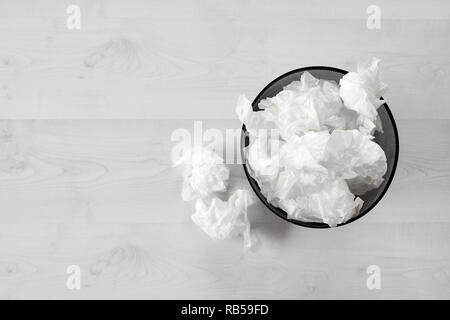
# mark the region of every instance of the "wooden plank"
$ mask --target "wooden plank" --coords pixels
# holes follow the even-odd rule
[[[86,14],[90,16],[113,18],[146,18],[166,20],[175,19],[198,19],[207,20],[225,16],[238,15],[247,18],[258,16],[282,16],[288,19],[360,19],[365,17],[367,7],[373,3],[369,1],[347,0],[344,5],[338,6],[331,0],[324,0],[319,3],[309,0],[285,0],[276,5],[269,0],[261,1],[253,0],[245,2],[237,0],[232,0],[222,3],[211,4],[208,0],[198,0],[187,3],[171,0],[167,0],[162,3],[154,0],[131,0],[125,3],[120,0],[109,0],[105,2],[93,2],[89,0],[79,0],[75,3],[87,10]],[[375,3],[380,7],[383,19],[450,19],[448,0],[437,0],[427,3],[420,0],[396,1],[380,0]],[[0,17],[10,17],[17,18],[22,17],[31,18],[37,15],[49,18],[58,18],[69,4],[56,0],[45,0],[38,4],[24,0],[1,0],[0,5]]]
[[[83,222],[126,223],[131,222],[148,223],[190,223],[191,205],[187,205],[180,199],[181,183],[181,169],[172,168],[171,150],[178,143],[171,140],[171,134],[176,130],[182,128],[193,135],[194,122],[187,120],[10,120],[0,124],[0,223],[66,223]],[[448,195],[450,191],[450,120],[399,120],[398,124],[400,135],[400,160],[394,181],[385,197],[363,221],[372,222],[450,222]],[[208,121],[203,122],[204,133],[208,128],[216,128],[223,132],[240,127],[237,121]],[[240,165],[232,165],[232,185],[248,188],[248,184]],[[255,219],[265,221],[271,213],[258,203],[252,210]]]
[[[234,106],[238,95],[245,92],[252,98],[270,81],[289,70],[310,65],[326,65],[355,70],[356,61],[378,55],[383,61],[381,74],[391,89],[385,96],[399,118],[450,118],[450,109],[446,107],[447,93],[450,89],[449,72],[450,67],[448,37],[450,22],[449,18],[397,19],[384,19],[381,30],[367,30],[364,9],[359,19],[339,18],[302,19],[309,11],[295,10],[282,6],[272,13],[269,4],[262,5],[261,11],[254,12],[248,7],[241,12],[238,7],[214,7],[205,2],[198,8],[193,7],[182,14],[184,5],[175,10],[171,19],[153,18],[159,11],[144,10],[144,17],[133,18],[136,9],[124,10],[124,18],[120,14],[123,5],[115,1],[108,12],[108,6],[87,5],[81,30],[68,30],[65,26],[66,13],[62,3],[47,6],[49,11],[42,9],[33,12],[34,6],[22,4],[17,10],[8,9],[0,21],[0,94],[0,118],[52,119],[167,118],[234,118]],[[448,2],[444,2],[438,12],[448,13]],[[174,8],[168,5],[161,7],[161,14]],[[401,5],[393,5],[393,10],[400,12]],[[390,4],[386,3],[383,8],[389,8]],[[285,17],[286,10],[292,13]]]
[[[257,253],[242,254],[242,239],[213,242],[193,225],[173,224],[64,224],[0,225],[0,298],[64,298],[71,299],[88,298],[158,298],[212,299],[267,298],[271,299],[296,298],[423,298],[450,298],[449,276],[450,250],[448,239],[450,223],[360,223],[332,230],[314,230],[291,226],[272,217],[270,223],[255,226],[263,244]],[[81,290],[71,291],[66,288],[66,268],[73,264],[81,266]],[[378,265],[381,270],[381,290],[368,290],[366,286],[368,265]]]

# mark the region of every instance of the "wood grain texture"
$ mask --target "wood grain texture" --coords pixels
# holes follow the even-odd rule
[[[236,1],[213,5],[208,1],[195,1],[195,5],[176,1],[153,2],[145,1],[81,1],[82,19],[82,30],[67,30],[66,25],[66,3],[54,0],[40,1],[39,5],[23,1],[1,0],[0,21],[0,74],[0,118],[61,119],[88,118],[185,118],[234,118],[233,108],[237,96],[245,91],[252,98],[272,79],[292,69],[310,65],[328,65],[350,70],[355,68],[356,61],[376,56],[383,60],[382,76],[392,89],[385,96],[399,118],[450,118],[446,97],[449,90],[450,48],[448,44],[450,1],[439,1],[431,5],[427,2],[385,2],[380,4],[383,19],[381,30],[369,30],[366,26],[366,9],[369,4],[354,0],[337,10],[333,1],[323,2],[319,5],[309,1],[288,1],[277,6],[270,2]]]
[[[173,129],[182,128],[193,131],[193,122],[188,120],[9,120],[0,123],[0,298],[325,298],[449,298],[450,228],[449,202],[450,182],[450,120],[398,120],[401,145],[398,172],[386,196],[371,213],[350,225],[333,230],[313,230],[289,225],[269,212],[259,203],[251,208],[250,216],[254,231],[263,243],[256,253],[242,254],[242,239],[219,242],[212,241],[189,220],[193,207],[180,199],[180,171],[171,167],[170,150],[174,144],[170,139]],[[83,289],[74,293],[65,287],[65,269],[72,264],[81,265]],[[375,292],[367,290],[365,268],[373,263],[382,267],[382,291]],[[223,130],[240,127],[236,121],[209,120],[204,122],[204,128],[214,127]],[[248,187],[241,166],[235,165],[232,171],[233,185]]]
[[[450,55],[450,1],[377,1],[382,13],[381,30],[366,29],[366,8],[373,2],[353,0],[337,7],[335,1],[230,1],[214,3],[210,1],[82,0],[68,3],[58,0],[0,0],[0,193],[0,299],[190,298],[247,298],[376,298],[450,298],[450,99]],[[259,202],[249,209],[253,229],[262,242],[256,253],[242,253],[242,239],[212,241],[189,220],[193,207],[180,200],[181,183],[180,170],[172,167],[170,156],[175,142],[170,139],[175,129],[184,128],[193,134],[194,119],[204,119],[202,128],[239,129],[233,110],[237,96],[244,91],[251,98],[277,76],[292,69],[308,65],[327,65],[353,70],[356,61],[374,56],[382,58],[382,77],[391,87],[385,96],[397,120],[400,137],[400,157],[396,177],[384,198],[369,215],[347,226],[331,230],[315,230],[292,226],[272,214]],[[66,7],[79,3],[83,17],[81,31],[71,31],[66,28]],[[382,267],[382,290],[369,291],[366,287],[366,267],[373,264]],[[74,263],[82,269],[82,290],[73,291],[66,289],[66,268]],[[240,165],[233,165],[231,179],[235,187],[249,188]]]
[[[9,120],[0,123],[0,223],[47,223],[100,222],[104,223],[119,222],[136,223],[171,222],[188,222],[191,209],[178,199],[181,189],[181,171],[172,167],[171,150],[179,142],[170,140],[173,131],[182,128],[194,135],[193,122],[189,120]],[[366,219],[375,222],[450,222],[448,211],[450,187],[450,120],[398,120],[400,139],[400,159],[395,178],[386,196]],[[239,129],[238,121],[209,120],[203,123],[204,130],[216,127],[222,131]],[[233,184],[242,187],[248,187],[241,165],[232,165]],[[257,211],[264,210],[262,206],[258,206]],[[262,220],[264,215],[258,215]]]
[[[448,236],[450,224],[372,223],[326,231],[326,236],[322,231],[292,227],[273,217],[271,223],[259,226],[264,244],[257,254],[241,255],[242,244],[238,239],[214,243],[193,226],[173,224],[84,224],[50,225],[1,225],[0,296],[4,298],[65,298],[69,299],[90,298],[197,298],[209,299],[270,298],[274,299],[289,298],[449,298],[450,264]],[[366,267],[372,264],[378,264],[382,270],[382,290],[372,292],[366,288]],[[65,286],[67,265],[78,264],[82,269],[82,290],[70,291]]]

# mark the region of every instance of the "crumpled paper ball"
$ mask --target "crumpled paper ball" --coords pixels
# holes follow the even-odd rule
[[[287,213],[289,218],[311,222],[323,222],[327,224],[331,227],[335,227],[339,224],[344,223],[357,214],[362,206],[363,202],[359,197],[355,198],[354,194],[350,191],[346,182],[342,179],[332,180],[325,184],[321,190],[312,194],[302,195],[279,203]]]
[[[254,203],[254,196],[247,190],[238,189],[234,192],[227,201],[223,201],[215,196],[212,200],[198,199],[195,204],[195,213],[191,216],[194,223],[198,226],[207,234],[214,239],[222,240],[236,237],[240,235],[244,236],[244,245],[245,249],[250,249],[254,244],[255,239],[250,235],[250,223],[247,216],[247,208]]]
[[[368,64],[358,63],[356,72],[349,72],[340,79],[340,88],[339,93],[344,103],[345,107],[358,113],[357,125],[361,132],[367,134],[373,134],[374,130],[382,131],[381,124],[378,115],[377,110],[384,102],[380,97],[388,86],[379,79],[379,59],[373,58]]]
[[[182,198],[184,201],[188,201],[203,197],[207,197],[215,192],[222,192],[226,191],[230,173],[229,169],[224,163],[224,159],[211,149],[202,147],[196,147],[187,151],[175,165],[184,165],[184,169],[182,191]]]
[[[387,160],[384,151],[379,145],[372,141],[373,136],[364,135],[357,130],[335,130],[332,133],[325,149],[325,155],[327,163],[327,167],[332,172],[334,177],[346,179],[351,191],[355,194],[362,195],[368,191],[379,187],[383,181],[383,177],[387,170]]]
[[[227,190],[230,171],[223,158],[216,153],[212,148],[199,147],[195,147],[184,153],[180,160],[175,163],[175,166],[184,165],[184,176],[182,188],[182,196],[183,200],[188,201],[195,200],[195,212],[191,217],[195,224],[199,227],[212,238],[221,240],[231,238],[242,235],[244,239],[244,250],[253,249],[257,242],[256,238],[250,232],[250,223],[247,216],[247,207],[254,203],[253,195],[247,190],[238,189],[225,201],[217,197],[220,195],[224,197]]]
[[[259,135],[253,137],[251,144],[246,151],[246,157],[248,162],[252,164],[250,168],[262,181],[270,183],[277,178],[280,168],[280,145],[284,144],[284,142],[266,135]]]

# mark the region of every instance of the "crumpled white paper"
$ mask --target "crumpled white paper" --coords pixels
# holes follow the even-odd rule
[[[380,146],[373,141],[372,133],[377,129],[381,129],[377,108],[383,103],[380,97],[385,86],[378,78],[378,60],[374,59],[370,65],[358,65],[358,73],[348,73],[339,87],[335,82],[317,79],[307,72],[303,73],[300,80],[292,82],[274,97],[261,100],[258,106],[260,111],[254,112],[249,100],[242,95],[238,99],[236,110],[239,118],[245,125],[250,134],[250,144],[246,149],[246,156],[249,172],[258,183],[262,193],[270,203],[284,210],[289,218],[311,222],[323,222],[333,227],[347,221],[359,213],[363,200],[356,196],[378,187],[382,182],[387,169],[386,156]],[[274,135],[272,130],[278,130],[280,135]]]
[[[198,226],[207,234],[214,239],[222,240],[236,237],[242,235],[244,239],[244,248],[249,250],[253,246],[255,241],[250,232],[250,223],[247,216],[247,208],[254,203],[254,196],[247,190],[238,189],[234,192],[227,201],[223,201],[215,196],[212,200],[198,199],[195,205],[195,213],[191,216],[194,223]]]
[[[184,201],[188,201],[203,197],[207,197],[215,192],[222,192],[226,191],[230,173],[229,169],[224,163],[224,159],[211,149],[202,147],[194,147],[183,154],[180,160],[175,165],[184,164],[184,179],[182,189],[182,198]]]
[[[387,160],[384,152],[380,146],[371,140],[373,137],[363,134],[357,130],[337,130],[333,131],[325,149],[325,155],[328,167],[335,177],[346,179],[351,191],[355,194],[361,195],[380,186],[383,181],[383,176],[387,169]]]
[[[301,195],[295,198],[291,198],[286,201],[281,201],[280,205],[288,214],[289,218],[311,222],[323,222],[332,227],[336,226],[347,221],[357,213],[362,206],[363,202],[359,197],[355,198],[354,194],[350,191],[346,182],[342,179],[331,180],[324,184],[321,190],[314,193]]]
[[[340,81],[340,89],[339,93],[344,103],[345,107],[358,113],[358,117],[357,122],[359,129],[362,133],[371,134],[376,130],[382,131],[381,124],[378,118],[377,110],[384,102],[380,97],[388,86],[379,79],[379,59],[373,58],[369,64],[359,63],[356,72],[350,72],[343,76]]]
[[[259,130],[263,130],[266,131],[276,127],[274,123],[270,119],[272,116],[267,112],[254,112],[251,103],[245,95],[240,95],[237,102],[236,111],[238,117],[240,121],[246,125],[246,130],[253,135],[257,135]]]
[[[227,190],[230,173],[229,167],[224,164],[224,159],[216,153],[213,149],[198,146],[186,151],[181,158],[174,166],[184,165],[184,176],[182,188],[182,199],[185,201],[195,200],[195,212],[192,216],[193,222],[212,238],[221,240],[231,238],[242,235],[244,239],[244,250],[252,249],[257,242],[256,238],[250,233],[250,223],[247,216],[247,207],[254,203],[254,199],[251,193],[247,190],[240,189],[235,191],[225,202],[217,196],[220,194],[224,195]]]
[[[304,72],[301,77],[300,81],[294,81],[286,87],[274,97],[271,97],[261,100],[258,106],[263,112],[253,112],[250,101],[242,94],[238,100],[236,110],[238,117],[246,126],[251,135],[257,135],[259,130],[263,129],[268,130],[273,129],[277,129],[284,140],[292,140],[297,138],[310,131],[332,130],[336,128],[346,128],[350,125],[353,129],[357,116],[355,112],[344,108],[343,102],[339,95],[339,85],[333,81],[320,80],[315,78],[308,72]]]
[[[261,181],[269,183],[277,178],[280,168],[280,155],[279,151],[280,145],[284,144],[284,142],[262,134],[253,137],[251,144],[248,148],[246,157],[248,161],[254,165],[250,169],[254,171],[254,174],[260,177]]]

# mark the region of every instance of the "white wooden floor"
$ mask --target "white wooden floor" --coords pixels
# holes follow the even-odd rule
[[[77,1],[82,11],[82,30],[66,30],[66,2],[53,0],[38,1],[0,0],[0,201],[0,299],[49,298],[187,298],[450,298],[450,45],[450,3],[446,1],[378,1],[382,14],[381,30],[366,29],[367,3],[353,0],[338,8],[334,2],[284,1],[276,6],[274,1],[230,1],[214,4],[209,1]],[[180,172],[170,166],[171,133],[179,127],[192,131],[194,119],[205,119],[204,127],[224,129],[240,127],[233,114],[236,97],[243,91],[253,98],[270,80],[291,69],[309,65],[328,65],[352,70],[357,60],[374,56],[382,58],[382,78],[391,86],[386,98],[396,118],[400,136],[400,158],[396,176],[387,194],[371,213],[348,226],[327,230],[308,229],[287,224],[258,204],[251,208],[250,218],[263,246],[255,253],[243,254],[241,239],[220,242],[212,241],[189,221],[192,207],[180,200]],[[75,264],[82,268],[82,290],[66,289],[66,267]],[[381,290],[366,289],[366,267],[377,264],[381,269]],[[235,164],[232,171],[233,184],[247,186],[241,166]]]

